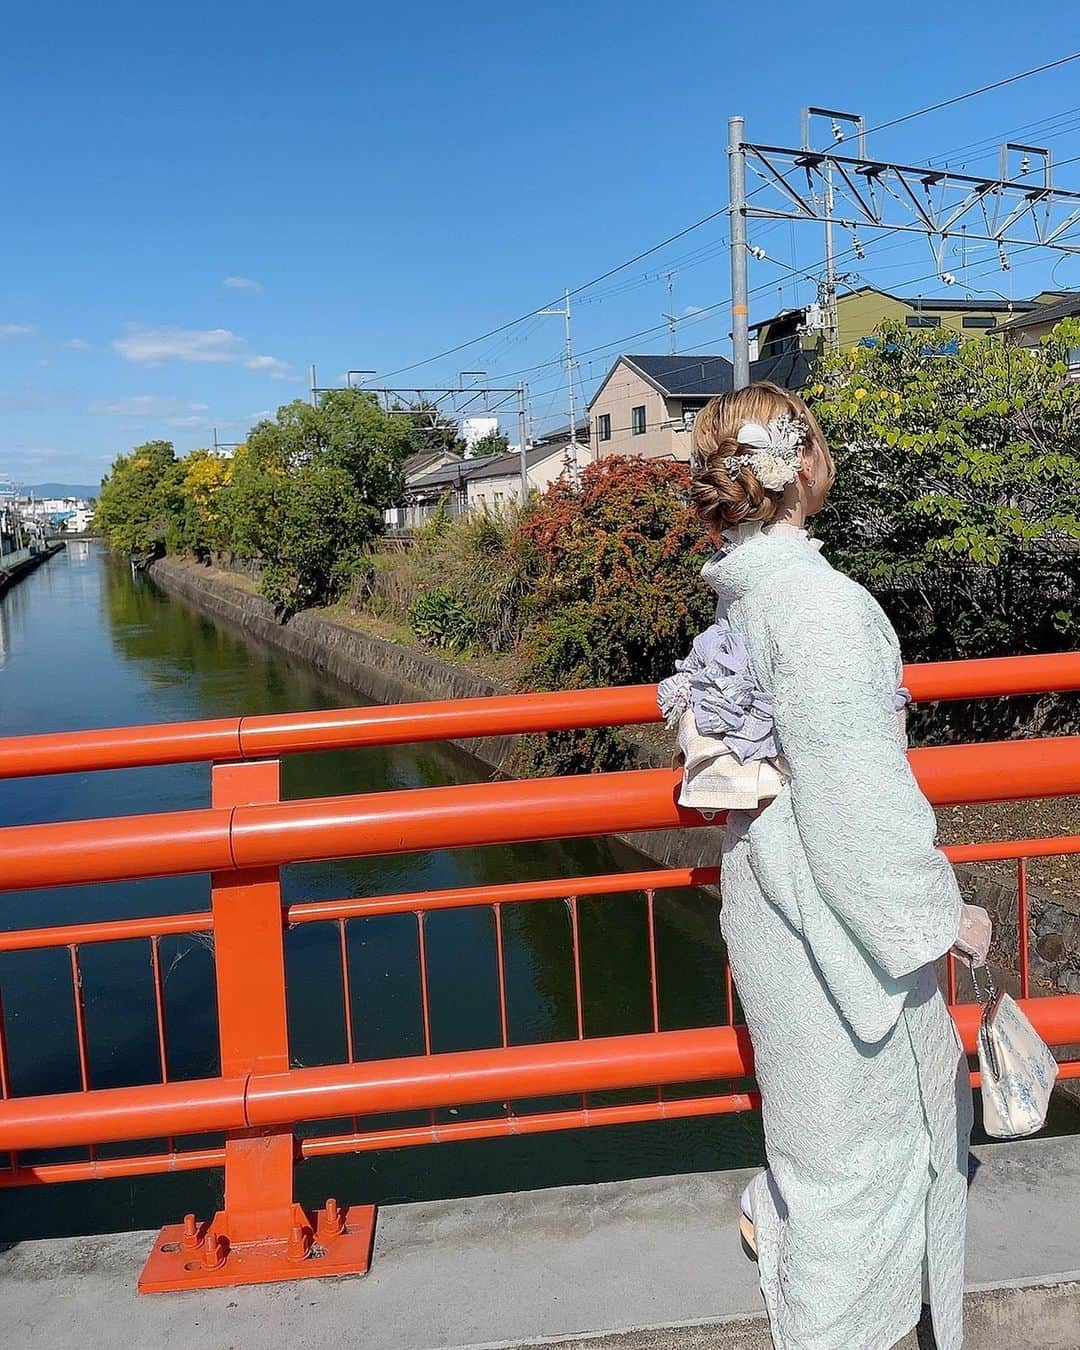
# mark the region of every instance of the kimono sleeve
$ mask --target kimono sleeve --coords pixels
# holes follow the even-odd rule
[[[961,899],[950,863],[935,847],[936,824],[933,812],[914,779],[894,709],[899,658],[869,597],[853,586],[802,602],[777,641],[774,673],[775,717],[779,741],[791,771],[791,802],[796,825],[817,891],[861,946],[888,975],[900,979],[950,949],[958,933]]]

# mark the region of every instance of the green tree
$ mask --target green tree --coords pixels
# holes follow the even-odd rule
[[[221,507],[221,494],[232,478],[234,459],[217,457],[205,448],[192,451],[170,469],[166,484],[168,516],[166,544],[169,553],[189,554],[205,561],[215,552],[228,547]],[[245,447],[239,446],[236,453],[242,455]]]
[[[471,447],[471,455],[475,457],[487,457],[506,453],[509,449],[509,438],[500,431],[494,430],[476,440]]]
[[[872,343],[824,359],[807,393],[837,459],[838,478],[818,528],[833,562],[872,588],[891,612],[911,659],[974,656],[1061,647],[1063,636],[1076,633],[1074,574],[1080,530],[1080,385],[1069,376],[1068,351],[1080,345],[1080,323],[1063,324],[1036,349],[1026,349],[992,339],[968,339],[951,348],[946,336],[886,324]]]
[[[176,484],[175,475],[176,462],[172,443],[167,441],[151,441],[136,447],[128,454],[117,457],[102,484],[94,514],[94,526],[112,547],[142,561],[147,561],[164,553],[169,526],[170,508]]]
[[[409,447],[406,421],[383,412],[372,393],[352,389],[327,392],[316,408],[299,400],[280,408],[274,420],[265,419],[250,431],[244,453],[235,458],[231,480],[220,494],[223,529],[236,555],[259,562],[263,591],[284,616],[306,605],[330,602],[338,596],[366,546],[383,528],[383,510],[397,502],[403,487],[400,464]]]
[[[462,453],[464,445],[457,422],[440,410],[436,404],[420,395],[413,403],[405,405],[397,404],[393,415],[407,426],[408,454],[430,451],[446,451],[456,454]]]

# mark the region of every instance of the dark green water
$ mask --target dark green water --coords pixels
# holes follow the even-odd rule
[[[0,599],[0,735],[350,705],[356,693],[202,618],[93,546],[74,544]],[[409,1149],[305,1163],[296,1173],[299,1199],[387,1202],[744,1165],[762,1159],[759,1119],[745,1115]],[[287,869],[282,877],[286,899],[293,900],[631,870],[643,860],[607,840],[578,841],[431,853]],[[192,1209],[206,1215],[220,1204],[220,1172],[0,1192],[0,1239],[154,1226]],[[0,973],[14,1092],[21,1095],[79,1088],[68,954],[58,951],[0,955]],[[102,1088],[157,1080],[158,1066],[147,943],[125,942],[82,949],[91,1085]],[[357,1058],[420,1053],[423,1045],[414,920],[398,916],[350,922],[348,931]],[[432,914],[427,927],[433,1048],[437,1051],[498,1045],[499,1031],[494,938],[490,910]],[[0,822],[5,825],[198,807],[208,804],[208,768],[194,765],[0,782]],[[511,1042],[524,1044],[575,1035],[569,915],[562,901],[508,907],[504,917]],[[585,1033],[607,1035],[650,1027],[644,898],[614,895],[581,902]],[[715,902],[698,892],[657,896],[657,932],[662,1024],[666,1029],[725,1020]],[[284,796],[304,797],[470,781],[485,775],[477,763],[450,748],[426,746],[291,757],[283,765]],[[291,1048],[296,1064],[338,1063],[346,1058],[337,931],[317,923],[287,933]],[[0,896],[4,928],[206,908],[208,878],[201,876]],[[218,1072],[211,953],[199,938],[162,940],[171,1078],[195,1077]],[[634,1093],[590,1097],[595,1104],[635,1099]],[[334,1132],[343,1122],[327,1122],[306,1132]]]

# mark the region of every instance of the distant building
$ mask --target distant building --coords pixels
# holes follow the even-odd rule
[[[521,500],[520,453],[516,452],[472,461],[473,467],[465,478],[465,509],[496,512]],[[528,490],[542,493],[567,470],[566,448],[565,444],[537,444],[526,452]]]
[[[520,455],[517,450],[502,455],[456,459],[430,467],[407,480],[404,502],[392,523],[393,528],[411,529],[424,524],[442,504],[450,518],[459,518],[472,511],[496,512],[521,501]],[[542,492],[564,472],[572,471],[568,441],[544,438],[527,450],[527,479],[529,492]],[[586,443],[579,444],[579,471],[587,461]]]
[[[883,322],[894,321],[913,329],[947,329],[959,337],[984,335],[1012,317],[1038,309],[1037,301],[940,297],[901,297],[867,286],[837,297],[838,346],[843,351],[870,337]],[[811,359],[825,352],[827,341],[825,314],[818,304],[785,310],[750,326],[753,358],[770,358],[801,352]]]
[[[647,458],[668,458],[683,462],[690,462],[691,432],[696,415],[710,399],[733,389],[733,371],[730,361],[722,355],[671,354],[667,355],[620,355],[589,402],[592,443],[597,459],[612,455],[637,455]],[[799,349],[752,363],[751,380],[768,379],[787,388],[798,389],[806,382],[810,367],[807,357]]]
[[[443,449],[416,452],[406,457],[402,465],[402,472],[404,480],[404,492],[401,504],[384,510],[384,522],[387,528],[393,530],[403,529],[416,522],[409,519],[410,494],[413,486],[430,474],[461,463],[461,458],[453,452]]]
[[[476,443],[499,431],[499,421],[497,417],[491,416],[471,416],[463,419],[460,427],[461,435],[466,447],[465,452],[466,456],[470,455]]]
[[[1036,303],[1034,307],[1004,320],[993,331],[1004,336],[1017,345],[1031,347],[1038,346],[1042,338],[1050,333],[1057,324],[1068,318],[1080,317],[1080,291],[1068,292],[1045,292],[1036,298]],[[1075,356],[1080,365],[1080,349]]]
[[[46,533],[61,533],[78,534],[85,533],[90,527],[93,514],[93,503],[77,497],[49,498],[36,498],[29,496],[20,499],[19,510],[24,520],[33,523]]]

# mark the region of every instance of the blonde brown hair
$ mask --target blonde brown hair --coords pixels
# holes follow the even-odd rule
[[[786,413],[801,419],[809,428],[807,442],[816,441],[825,459],[830,484],[834,473],[833,461],[818,422],[803,400],[797,395],[770,382],[763,381],[714,398],[695,416],[693,442],[697,463],[690,489],[691,505],[711,529],[719,532],[745,522],[769,523],[781,508],[782,491],[769,491],[762,486],[748,464],[726,468],[723,460],[747,450],[738,441],[738,430],[750,421],[763,425]]]

